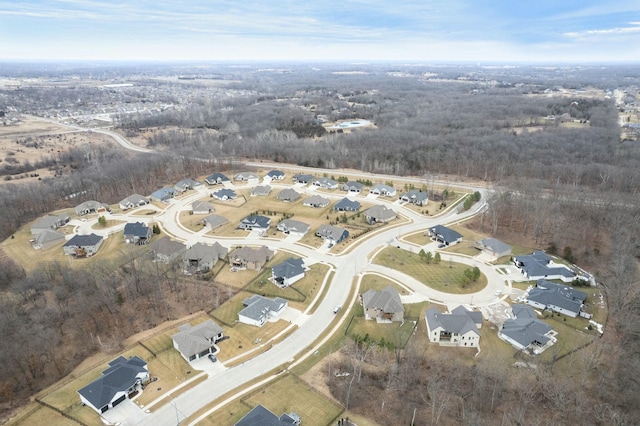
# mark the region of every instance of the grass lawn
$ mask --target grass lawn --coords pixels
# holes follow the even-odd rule
[[[267,322],[261,327],[246,324],[242,323],[238,323],[232,327],[223,326],[224,334],[230,338],[219,343],[220,351],[217,355],[218,359],[223,362],[240,355],[268,341],[287,327],[290,323],[284,320],[280,320],[275,322]]]
[[[432,241],[428,235],[427,236],[427,231],[420,231],[406,236],[401,236],[401,240],[402,239],[408,242],[421,246],[431,243]]]
[[[354,318],[346,335],[355,335],[364,336],[368,335],[373,341],[379,341],[383,340],[399,347],[404,347],[414,329],[415,323],[413,320],[406,320],[402,323],[379,324],[374,320],[366,320],[363,316]]]
[[[28,414],[14,418],[5,424],[15,426],[20,425],[27,426],[36,425],[59,426],[66,426],[75,424],[68,419],[57,412],[49,408],[34,402],[28,405]],[[79,403],[79,396],[78,398],[78,404],[66,410],[66,413],[76,419],[86,424],[93,425],[97,425],[101,423],[98,415],[92,408],[84,407]]]
[[[448,261],[445,254],[440,264],[428,263],[423,262],[417,254],[404,250],[393,247],[387,247],[375,257],[374,263],[402,271],[428,286],[439,291],[455,294],[465,294],[474,293],[484,288],[487,284],[487,279],[482,273],[480,278],[475,282],[464,283],[464,270],[470,266]]]
[[[91,228],[96,230],[101,229],[107,229],[126,222],[124,221],[109,219],[107,220],[106,220],[104,225],[97,223],[93,224]]]
[[[243,270],[236,270],[233,273],[231,266],[226,262],[218,262],[214,268],[215,270],[221,264],[219,271],[215,275],[215,280],[228,286],[239,289],[244,288],[247,284],[251,282],[264,272],[264,267],[262,271],[263,272],[249,269]],[[233,252],[236,247],[232,247],[228,252]]]
[[[225,405],[198,423],[201,426],[230,426],[236,423],[253,408],[244,403],[239,399],[237,399],[232,402]],[[282,414],[281,412],[276,415]]]
[[[158,211],[151,209],[142,209],[131,214],[134,216],[149,216],[158,214]]]
[[[376,274],[365,274],[362,279],[360,289],[361,294],[371,289],[378,290],[382,290],[387,287],[391,286],[397,290],[400,295],[406,295],[410,293],[407,290],[399,285],[395,282],[384,277],[380,276]]]
[[[245,291],[241,291],[235,295],[210,313],[214,320],[220,323],[221,327],[224,324],[231,326],[237,321],[238,317],[237,313],[243,309],[242,301],[250,297],[254,294]]]
[[[181,211],[178,216],[178,222],[184,227],[193,232],[201,231],[204,227],[201,220],[207,215],[195,215],[190,212],[192,211]]]

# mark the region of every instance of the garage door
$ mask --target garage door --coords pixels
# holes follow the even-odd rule
[[[123,395],[117,399],[112,403],[112,407],[114,407],[126,399],[126,395]]]

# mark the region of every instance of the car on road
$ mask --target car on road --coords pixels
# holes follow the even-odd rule
[[[341,308],[341,306],[337,306],[333,309],[333,313],[336,314],[338,314],[340,312]]]
[[[213,354],[209,354],[208,357],[211,362],[217,362],[217,358]]]
[[[438,247],[440,249],[444,248],[447,246],[444,244],[439,244]]]

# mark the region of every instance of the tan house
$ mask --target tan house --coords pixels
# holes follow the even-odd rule
[[[256,249],[246,246],[237,249],[229,255],[229,262],[234,268],[243,269],[259,270],[263,268],[266,263],[273,258],[275,252],[264,246]]]

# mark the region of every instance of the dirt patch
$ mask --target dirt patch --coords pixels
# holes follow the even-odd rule
[[[332,394],[327,381],[328,377],[329,363],[331,359],[331,365],[340,365],[347,361],[345,355],[338,351],[337,351],[325,357],[317,363],[310,369],[299,377],[329,399],[341,405],[341,402],[337,401]]]

